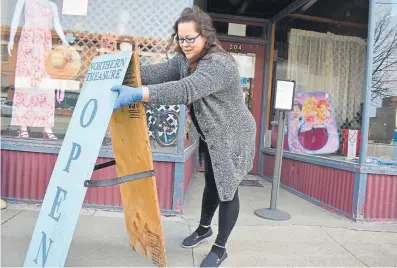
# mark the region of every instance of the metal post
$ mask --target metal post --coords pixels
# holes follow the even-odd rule
[[[276,209],[280,183],[280,178],[282,162],[283,147],[284,141],[284,135],[285,115],[285,111],[280,110],[279,113],[278,128],[277,143],[275,159],[274,176],[273,174],[271,197],[270,208],[264,208],[255,210],[254,214],[259,217],[271,220],[287,220],[291,217],[289,213]]]
[[[359,161],[360,165],[366,165],[366,160],[368,145],[369,118],[369,110],[371,103],[371,91],[372,73],[373,57],[374,39],[376,20],[375,12],[376,4],[376,0],[369,0],[369,14],[368,31],[367,46],[366,67],[366,71],[364,89],[364,98],[362,119],[361,136],[360,146]]]
[[[278,126],[277,145],[276,147],[277,149],[275,157],[275,165],[273,181],[272,186],[271,196],[270,209],[276,209],[276,205],[278,197],[281,170],[282,162],[283,147],[284,141],[284,134],[285,116],[285,112],[280,110],[279,115]]]

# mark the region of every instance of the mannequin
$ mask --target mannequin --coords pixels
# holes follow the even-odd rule
[[[45,61],[52,49],[51,25],[53,24],[56,31],[64,46],[68,47],[69,45],[66,39],[59,21],[58,9],[55,3],[48,0],[17,0],[15,9],[12,20],[10,31],[10,37],[8,45],[8,52],[11,57],[14,41],[23,7],[24,8],[25,22],[21,32],[18,48],[15,76],[15,90],[11,124],[16,125],[20,127],[19,134],[19,138],[29,138],[27,127],[43,127],[43,138],[52,139],[57,139],[52,130],[54,123],[55,99],[55,89],[49,89],[41,88],[40,84],[43,78],[50,78],[45,69]]]

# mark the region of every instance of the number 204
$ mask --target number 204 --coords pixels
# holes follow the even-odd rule
[[[240,51],[241,51],[242,47],[241,45],[233,44],[229,44],[229,50]]]

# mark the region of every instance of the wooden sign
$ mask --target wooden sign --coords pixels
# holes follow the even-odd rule
[[[84,181],[90,179],[98,156],[99,151],[113,111],[114,103],[117,97],[115,93],[110,91],[111,86],[121,85],[133,53],[128,51],[98,57],[93,60],[88,71],[65,137],[62,144],[42,205],[25,260],[24,266],[35,267],[59,267],[64,265],[76,226],[87,189],[84,185]]]
[[[137,180],[121,184],[120,188],[127,230],[131,247],[137,252],[146,258],[150,260],[156,265],[162,267],[166,267],[166,257],[161,218],[155,178],[154,176]],[[147,121],[144,108],[143,103],[135,103],[132,105],[126,106],[113,113],[110,124],[110,129],[118,176],[120,177],[132,174],[153,170],[153,165],[152,156],[147,129]],[[123,84],[136,87],[141,85],[138,51],[135,51],[132,58]]]

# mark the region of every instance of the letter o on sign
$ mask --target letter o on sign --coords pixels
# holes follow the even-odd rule
[[[96,115],[98,107],[98,103],[97,99],[90,99],[86,104],[84,107],[80,117],[80,125],[84,128],[88,127],[92,122]],[[86,114],[88,108],[89,108],[89,106],[92,111],[90,116],[88,120],[89,121],[85,120],[86,118],[85,114]],[[87,121],[86,124],[85,121]],[[90,104],[93,103],[92,105]]]

